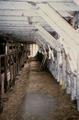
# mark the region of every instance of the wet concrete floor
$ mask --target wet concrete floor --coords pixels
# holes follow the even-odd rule
[[[20,80],[20,84],[18,81],[17,84],[15,86],[13,96],[12,93],[9,97],[9,101],[6,103],[9,105],[5,107],[0,120],[79,120],[79,112],[77,112],[76,107],[76,105],[72,103],[69,96],[67,95],[66,95],[65,91],[60,88],[62,87],[58,85],[56,81],[53,77],[49,72],[43,71],[40,69],[40,65],[38,62],[32,61],[31,62],[28,66],[26,65],[23,72],[21,73]]]

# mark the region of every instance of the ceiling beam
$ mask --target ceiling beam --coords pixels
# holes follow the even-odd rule
[[[1,18],[0,16],[0,20],[6,21],[9,20],[14,20],[19,21],[17,20],[21,21],[19,20],[23,21],[21,20],[28,21],[28,18],[26,17],[22,17],[24,16],[19,17],[15,16],[16,17],[6,16],[2,16]]]
[[[8,10],[6,9],[15,10],[24,10],[27,9],[25,10],[31,9],[31,5],[26,2],[22,2],[10,1],[0,1],[0,9],[2,10],[3,9]]]
[[[35,10],[31,9],[28,10],[24,9],[25,10],[18,9],[20,10],[13,9],[15,10],[7,9],[0,9],[0,15],[5,15],[9,16],[7,15],[20,16],[37,16],[37,13],[36,15]]]
[[[17,26],[13,25],[9,26],[10,25],[3,25],[5,26],[1,25],[0,24],[0,29],[3,28],[8,28],[6,29],[11,28],[19,28],[17,27],[22,28],[30,28],[28,29],[33,28],[34,28],[33,24],[32,26],[28,25],[24,26],[26,25],[15,25]]]

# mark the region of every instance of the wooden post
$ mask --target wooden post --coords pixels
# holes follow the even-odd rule
[[[78,54],[77,61],[77,74],[76,87],[77,87],[76,89],[76,93],[77,97],[76,95],[77,103],[77,109],[79,112],[79,56]]]
[[[5,79],[4,84],[5,92],[7,92],[7,55],[5,55],[5,61],[4,65],[5,69]]]
[[[2,95],[2,85],[1,72],[1,56],[0,58],[0,112],[2,112],[3,108]]]
[[[4,59],[5,59],[4,63],[5,73],[5,79],[4,84],[5,92],[7,92],[7,44],[6,42],[5,50],[5,54]]]
[[[17,71],[16,74],[18,74],[18,50],[16,53],[16,67]]]
[[[11,70],[11,55],[9,55],[9,64],[10,76],[10,88],[11,86],[12,77]]]
[[[15,85],[15,66],[14,63],[15,65],[14,61],[15,63],[14,59],[13,60],[13,85]],[[14,54],[15,54],[14,52],[13,57],[14,58]]]

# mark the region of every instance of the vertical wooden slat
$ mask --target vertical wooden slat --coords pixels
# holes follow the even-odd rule
[[[10,76],[10,88],[11,86],[12,77],[11,70],[11,55],[9,55],[9,64]]]
[[[15,69],[14,62],[14,58],[13,60],[13,86],[15,83]],[[15,52],[13,55],[13,59],[14,57]]]
[[[19,49],[17,49],[17,59],[18,63],[17,61],[18,65],[18,72],[19,74],[20,66],[20,62],[19,53]]]
[[[1,98],[1,56],[0,58],[0,100]]]
[[[7,92],[7,55],[5,55],[5,64],[4,62],[5,70],[5,81],[4,82],[5,92]]]
[[[8,43],[6,43],[5,50],[5,54],[4,59],[5,59],[4,63],[5,73],[5,79],[4,84],[5,92],[7,92],[7,84],[8,86],[7,81],[7,65],[8,61],[7,63],[7,58],[8,50],[7,52]]]
[[[1,56],[0,58],[0,112],[2,112],[3,108],[2,95],[2,85],[1,72]]]
[[[18,52],[16,52],[16,74],[18,74]]]
[[[16,51],[15,58],[16,59],[15,62],[16,60],[15,67],[16,71],[15,74],[16,77],[17,73],[17,53]]]

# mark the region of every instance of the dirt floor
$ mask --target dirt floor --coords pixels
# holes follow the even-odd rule
[[[40,68],[40,66],[38,62],[33,61],[29,64],[30,63],[26,64],[20,73],[17,77],[15,86],[8,92],[7,93],[4,97],[4,108],[3,113],[0,114],[0,120],[79,120],[79,112],[77,112],[76,108],[76,104],[72,103],[70,99],[70,96],[65,94],[67,93],[63,90],[61,88],[53,77],[49,72],[43,71]]]

